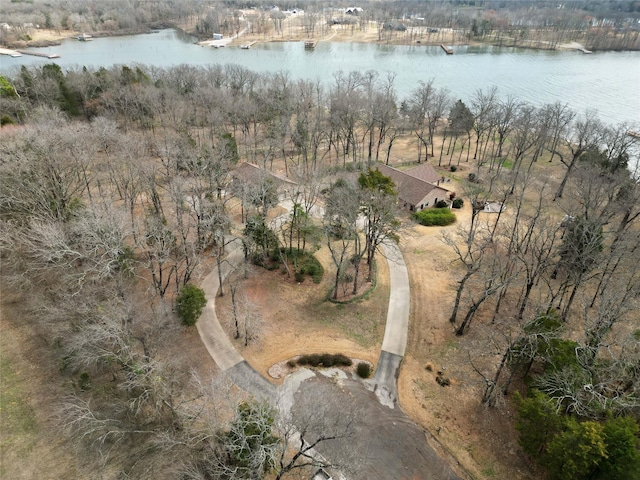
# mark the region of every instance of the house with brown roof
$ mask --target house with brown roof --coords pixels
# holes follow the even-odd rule
[[[234,181],[245,183],[247,182],[252,183],[259,183],[262,179],[267,178],[271,179],[276,185],[280,186],[289,187],[297,185],[297,183],[290,179],[282,175],[265,169],[259,166],[249,162],[243,162],[234,169],[233,174]]]
[[[438,201],[442,200],[449,201],[453,192],[441,186],[443,180],[431,166],[427,164],[422,164],[407,170],[402,170],[379,163],[376,166],[382,174],[392,179],[396,186],[400,205],[412,212],[417,212],[425,208],[435,206]]]

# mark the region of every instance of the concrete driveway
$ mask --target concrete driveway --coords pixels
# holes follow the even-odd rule
[[[287,378],[279,389],[250,366],[236,350],[220,325],[215,308],[215,302],[219,286],[217,269],[207,276],[202,285],[207,297],[207,305],[197,323],[197,329],[209,353],[223,373],[227,374],[235,383],[250,394],[278,404],[283,414],[291,415],[298,430],[311,428],[308,422],[316,422],[318,432],[326,432],[343,424],[347,426],[335,441],[324,442],[318,448],[319,453],[341,467],[339,471],[333,472],[334,478],[347,478],[351,480],[402,480],[460,480],[459,476],[425,439],[432,436],[420,428],[397,407],[397,379],[406,348],[410,307],[410,290],[407,268],[398,246],[389,242],[383,245],[384,255],[388,262],[390,275],[390,300],[381,352],[373,379],[365,382],[355,378],[347,378],[343,371],[338,378],[329,379],[310,371],[294,378]],[[226,277],[244,259],[242,246],[238,240],[230,245],[228,255],[222,265],[222,278]]]

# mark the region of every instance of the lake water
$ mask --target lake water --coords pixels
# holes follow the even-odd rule
[[[553,52],[493,47],[454,47],[455,55],[445,55],[440,47],[414,46],[385,46],[366,44],[321,42],[312,50],[305,50],[302,42],[258,43],[246,51],[236,46],[215,49],[196,45],[195,38],[173,30],[163,30],[157,33],[119,37],[97,38],[89,42],[80,42],[74,39],[67,40],[58,46],[36,49],[41,52],[58,53],[62,58],[52,60],[31,56],[15,58],[0,55],[0,72],[10,74],[22,65],[40,65],[52,61],[64,68],[78,66],[97,67],[136,63],[160,66],[170,66],[184,63],[203,66],[215,64],[237,64],[258,72],[290,71],[292,78],[317,79],[330,84],[334,72],[375,69],[384,77],[388,71],[396,74],[395,87],[400,99],[407,97],[420,81],[434,79],[436,87],[447,87],[453,97],[468,102],[476,90],[497,86],[501,97],[512,95],[537,105],[561,101],[580,113],[588,108],[597,110],[602,119],[611,123],[628,121],[640,123],[640,52],[605,52],[586,55],[576,51]]]

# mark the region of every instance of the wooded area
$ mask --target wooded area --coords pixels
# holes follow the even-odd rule
[[[169,341],[181,326],[174,319],[171,298],[201,275],[204,267],[223,260],[228,237],[244,238],[246,251],[254,260],[275,255],[283,263],[292,252],[326,242],[333,254],[337,290],[349,267],[356,292],[360,258],[371,264],[377,247],[385,238],[402,239],[393,183],[366,167],[393,159],[394,146],[403,143],[415,152],[415,161],[445,166],[470,166],[461,196],[472,206],[471,223],[445,229],[444,237],[459,257],[450,274],[459,277],[450,320],[459,336],[465,334],[476,317],[494,324],[493,347],[502,349],[502,361],[489,370],[468,359],[487,382],[481,400],[495,406],[517,380],[526,376],[557,410],[578,419],[600,420],[610,416],[639,416],[637,315],[640,280],[637,268],[639,191],[637,171],[637,138],[628,135],[631,125],[605,125],[592,113],[579,114],[558,103],[537,108],[512,98],[500,99],[497,89],[479,91],[465,104],[429,83],[418,85],[409,99],[396,100],[392,77],[381,79],[374,72],[338,74],[330,87],[290,79],[286,72],[266,76],[235,67],[201,69],[184,66],[166,70],[141,67],[65,71],[48,64],[7,79],[1,100],[3,120],[1,208],[4,290],[18,292],[35,330],[46,334],[72,386],[61,406],[62,425],[84,448],[91,446],[124,469],[133,472],[205,468],[209,475],[234,461],[225,456],[224,420],[205,433],[202,414],[190,414],[195,397],[219,401],[217,394],[196,394],[186,366],[166,355]],[[292,181],[287,194],[296,209],[275,231],[266,218],[278,201],[277,184],[266,175],[253,182],[232,183],[232,173],[241,158],[269,170],[278,168]],[[510,207],[487,220],[475,205],[497,199]],[[544,176],[545,163],[566,167],[559,184]],[[318,202],[326,204],[325,229],[308,215]],[[351,230],[362,213],[367,219],[361,234]],[[166,463],[149,454],[150,447],[161,450]],[[358,184],[349,179],[348,171],[361,172]]]
[[[325,245],[331,252],[334,293],[358,292],[360,282],[371,281],[377,249],[384,240],[400,241],[413,217],[396,208],[396,186],[375,169],[376,162],[396,164],[399,149],[414,163],[428,162],[448,174],[470,211],[470,221],[441,229],[457,260],[449,266],[453,285],[443,302],[451,306],[452,339],[460,341],[480,322],[492,332],[482,349],[469,350],[468,362],[485,384],[477,400],[498,409],[517,392],[522,447],[555,478],[639,478],[638,423],[640,419],[639,236],[640,201],[639,148],[638,125],[603,123],[592,111],[576,112],[561,103],[534,106],[490,89],[454,103],[452,94],[428,81],[415,86],[410,97],[396,98],[393,75],[383,78],[373,71],[339,73],[329,85],[292,79],[287,73],[261,74],[236,66],[153,68],[140,65],[68,71],[50,63],[1,78],[0,240],[3,296],[10,295],[35,334],[46,339],[47,357],[59,365],[57,423],[85,462],[137,478],[263,478],[267,472],[281,478],[298,469],[308,445],[287,449],[293,421],[280,418],[270,405],[246,400],[225,384],[193,377],[189,363],[171,345],[185,331],[176,312],[176,300],[225,258],[230,240],[239,239],[255,264],[273,262],[293,277],[302,271],[297,256]],[[234,334],[249,343],[259,335],[261,318],[238,297]],[[340,425],[324,425],[317,414],[296,423],[297,431],[309,432],[308,444],[350,434]],[[257,165],[263,173],[248,181],[238,181],[238,166],[245,160]],[[480,206],[492,200],[507,205],[507,210],[485,215]],[[273,224],[283,198],[292,206],[291,212]],[[222,283],[222,293],[235,294],[234,283]],[[589,446],[587,453],[570,448],[575,443]],[[336,460],[356,466],[360,458]],[[324,215],[313,217],[315,207],[322,207]]]

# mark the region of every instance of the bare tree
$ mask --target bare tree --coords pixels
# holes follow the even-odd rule
[[[560,151],[554,151],[558,156],[561,162],[565,165],[567,169],[554,198],[561,198],[565,187],[572,172],[581,156],[590,148],[599,146],[601,136],[602,124],[596,116],[594,112],[588,112],[583,116],[572,122],[570,129],[565,137],[565,146],[571,153],[569,160],[562,155]]]
[[[333,298],[337,300],[339,283],[346,269],[349,256],[349,247],[354,237],[358,235],[357,226],[357,221],[359,209],[359,199],[354,187],[344,180],[338,180],[332,187],[327,197],[324,224],[327,245],[330,251],[333,262],[336,268]]]

